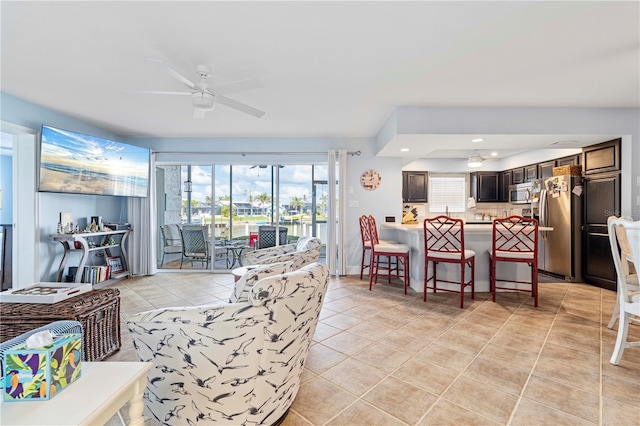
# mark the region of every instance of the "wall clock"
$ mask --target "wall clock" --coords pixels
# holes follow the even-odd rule
[[[362,173],[361,178],[361,184],[364,189],[369,190],[374,190],[378,188],[380,184],[381,180],[381,176],[376,170],[370,169]]]

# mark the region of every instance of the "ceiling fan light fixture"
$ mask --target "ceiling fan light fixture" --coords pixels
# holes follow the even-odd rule
[[[483,160],[480,156],[476,155],[473,155],[469,157],[468,162],[468,167],[476,168],[481,166],[483,162]]]
[[[209,110],[213,110],[215,104],[214,101],[214,95],[207,92],[192,92],[192,98],[193,106],[196,108],[211,111]]]

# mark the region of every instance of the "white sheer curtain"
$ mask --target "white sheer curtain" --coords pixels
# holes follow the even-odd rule
[[[347,150],[339,150],[339,161],[338,165],[339,169],[338,178],[338,216],[339,220],[338,227],[338,238],[337,242],[338,260],[338,268],[337,273],[341,276],[346,275],[346,240],[347,232],[346,219],[347,215],[346,210],[346,186],[347,164]]]
[[[347,150],[342,150],[338,151],[336,156],[336,150],[329,150],[328,155],[328,194],[329,202],[327,222],[327,237],[326,260],[331,274],[344,275],[346,270],[346,255],[345,251],[346,229],[346,224],[344,219],[346,216],[345,203],[346,191],[344,183],[346,179],[346,162]],[[336,180],[336,165],[338,165],[339,172]],[[338,187],[337,189],[335,183],[338,179]],[[338,200],[338,206],[335,205],[335,200]]]
[[[156,249],[155,242],[157,239],[156,223],[155,168],[155,153],[151,154],[149,181],[149,191],[148,196],[144,198],[136,197],[128,197],[127,212],[129,222],[132,228],[132,231],[128,240],[129,258],[129,266],[130,270],[133,275],[154,275],[157,271]]]
[[[328,198],[329,202],[327,218],[327,233],[326,260],[330,275],[335,275],[337,271],[336,265],[337,255],[336,210],[335,204],[336,196],[336,163],[337,159],[335,150],[328,150]]]

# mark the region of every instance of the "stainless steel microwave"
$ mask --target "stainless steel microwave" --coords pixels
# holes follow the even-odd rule
[[[531,182],[526,183],[518,184],[509,186],[509,203],[514,204],[527,204],[531,203],[532,187],[533,186]]]

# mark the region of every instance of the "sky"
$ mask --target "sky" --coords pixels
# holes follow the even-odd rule
[[[254,198],[264,192],[271,197],[271,165],[265,168],[234,165],[233,170],[233,200],[238,201],[247,201],[250,193]],[[311,165],[287,165],[279,169],[280,177],[280,205],[287,205],[295,197],[311,202],[312,191],[311,176]],[[192,199],[204,202],[206,196],[211,194],[211,166],[192,166]],[[229,195],[230,187],[229,176],[231,165],[217,165],[215,171],[216,193],[214,197],[218,199],[221,195]],[[327,179],[327,167],[315,165],[315,180]],[[186,166],[182,166],[182,182],[187,180]]]

